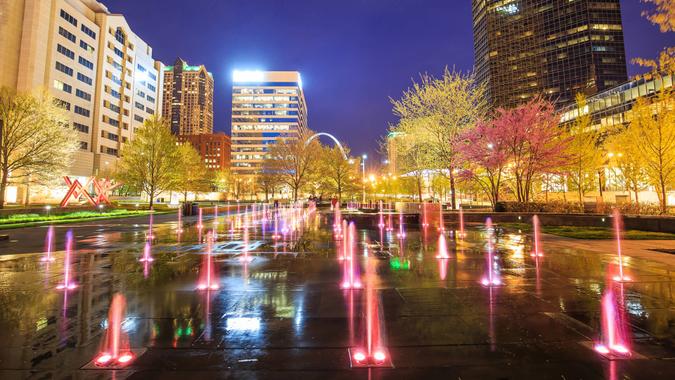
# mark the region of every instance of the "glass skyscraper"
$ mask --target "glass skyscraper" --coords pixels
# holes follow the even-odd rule
[[[254,175],[260,173],[262,164],[269,147],[281,139],[294,139],[307,130],[307,109],[303,91],[300,73],[292,71],[235,71],[233,79],[232,106],[231,167],[233,174],[244,175]]]
[[[577,93],[591,95],[625,82],[627,78],[623,33],[619,0],[472,0],[475,61],[477,80],[486,84],[489,104],[494,107],[513,107],[542,93],[561,107],[574,101]]]

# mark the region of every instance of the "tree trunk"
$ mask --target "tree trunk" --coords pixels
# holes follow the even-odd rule
[[[4,208],[5,202],[5,194],[8,182],[8,169],[4,168],[2,170],[2,177],[0,180],[0,209]]]
[[[422,188],[421,177],[419,176],[418,175],[417,180],[419,201],[422,202]]]
[[[184,203],[188,202],[187,201],[187,191],[185,191],[183,195],[184,195]]]
[[[636,210],[639,216],[640,212],[640,207],[638,191],[638,186],[635,186],[634,190],[635,194],[636,206]]]
[[[151,188],[150,192],[148,194],[150,199],[149,200],[149,210],[153,211],[154,201],[154,197],[155,193],[154,188]]]
[[[455,179],[453,171],[453,170],[452,166],[449,170],[450,187],[451,191],[451,206],[453,210],[457,209],[456,200],[456,192]]]
[[[26,182],[26,187],[25,191],[24,202],[23,202],[25,207],[29,207],[28,206],[30,203],[30,182]]]
[[[664,181],[660,181],[661,195],[661,213],[666,215],[667,211],[667,196],[665,188],[665,184]]]

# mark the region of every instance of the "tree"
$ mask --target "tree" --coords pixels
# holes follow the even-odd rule
[[[413,178],[416,185],[416,190],[420,203],[423,199],[422,188],[424,173],[432,168],[433,152],[429,143],[428,134],[425,124],[432,122],[431,118],[423,118],[405,119],[400,120],[398,125],[391,127],[391,132],[396,133],[400,136],[397,141],[396,156],[396,160],[398,169],[402,174]]]
[[[319,152],[319,144],[315,139],[307,143],[311,133],[300,134],[297,138],[286,138],[280,140],[269,149],[268,156],[270,161],[268,167],[273,173],[277,174],[281,182],[289,186],[293,193],[293,200],[297,201],[299,193],[306,185],[311,175],[311,171],[316,167],[317,160]]]
[[[460,177],[475,183],[483,190],[488,197],[494,210],[499,201],[502,182],[509,158],[507,143],[505,139],[506,135],[499,130],[498,126],[494,121],[480,121],[475,127],[465,131],[455,145],[458,155],[457,159],[466,162],[464,169],[460,172]]]
[[[638,149],[630,134],[626,132],[624,127],[621,131],[612,135],[605,141],[605,145],[610,151],[608,155],[612,169],[614,170],[617,177],[623,184],[629,195],[632,190],[635,194],[635,201],[639,210],[639,192],[645,190],[648,179],[645,172],[641,154]]]
[[[357,166],[344,157],[344,155],[339,146],[327,147],[322,146],[317,169],[322,188],[326,189],[330,194],[336,194],[339,202],[341,202],[344,191],[356,191],[355,179],[359,177],[357,170]],[[349,149],[345,147],[345,154],[349,155]]]
[[[148,194],[150,207],[152,210],[155,197],[163,192],[172,188],[175,184],[177,173],[177,163],[180,159],[177,140],[171,133],[167,124],[155,115],[144,122],[143,126],[136,131],[133,139],[122,148],[118,174],[119,179],[139,191]]]
[[[675,31],[675,0],[642,0],[643,3],[649,3],[654,4],[655,8],[641,12],[644,17],[645,17],[655,25],[659,26],[661,32],[671,32]]]
[[[575,120],[567,132],[568,138],[568,142],[566,151],[567,159],[567,163],[563,169],[572,187],[577,191],[579,204],[583,210],[583,197],[586,192],[593,188],[595,183],[594,179],[598,169],[605,163],[605,156],[603,152],[600,148],[600,134],[592,128],[592,121],[590,115],[583,109],[586,109],[586,101],[584,95],[577,95],[577,109],[581,110],[581,114]]]
[[[223,168],[215,173],[216,174],[212,177],[213,181],[213,186],[217,191],[226,193],[230,193],[233,189],[233,177],[231,171],[228,166],[228,168]]]
[[[451,207],[456,209],[456,195],[455,174],[456,165],[460,163],[456,158],[457,152],[454,148],[457,139],[464,130],[473,126],[477,121],[485,116],[487,111],[487,106],[485,102],[485,88],[477,84],[473,75],[466,75],[455,71],[451,71],[446,67],[441,78],[435,78],[428,74],[422,74],[419,83],[414,82],[412,88],[407,89],[403,94],[400,100],[391,99],[394,114],[402,120],[427,119],[422,123],[402,123],[403,126],[418,127],[422,126],[425,130],[426,145],[429,149],[431,162],[429,169],[447,169],[451,191]],[[420,133],[419,127],[414,133]],[[404,131],[410,135],[412,131]]]
[[[256,182],[257,186],[260,191],[264,192],[265,196],[265,202],[269,202],[270,193],[273,197],[281,183],[280,178],[277,174],[265,168],[266,164],[263,162],[263,169],[256,177]]]
[[[675,0],[642,0],[643,3],[650,3],[654,5],[654,8],[642,12],[642,16],[646,18],[659,28],[662,33],[666,33],[675,31]],[[652,74],[657,74],[661,71],[671,73],[675,71],[675,47],[665,47],[659,54],[658,59],[649,59],[639,58],[633,59],[633,63],[650,68]]]
[[[640,155],[649,183],[655,187],[660,203],[661,213],[667,213],[667,190],[673,186],[675,179],[675,99],[670,89],[664,89],[659,95],[651,101],[643,98],[638,99],[630,114],[631,120],[626,132],[626,139],[634,144],[636,152]]]
[[[185,143],[178,146],[176,154],[178,158],[175,167],[175,179],[173,189],[183,194],[184,202],[187,202],[187,196],[189,192],[196,192],[209,191],[212,180],[199,153],[195,150],[193,146],[188,143]]]
[[[509,173],[513,179],[514,191],[519,202],[530,202],[532,184],[536,177],[551,169],[562,165],[565,160],[565,149],[569,139],[563,137],[564,132],[557,126],[560,119],[551,103],[538,98],[511,109],[498,109],[497,114],[493,122],[496,133],[500,134],[499,140],[503,142],[503,147],[506,151],[509,163]]]
[[[73,153],[78,149],[78,142],[77,133],[72,129],[68,116],[57,101],[45,92],[36,94],[18,93],[3,87],[0,93],[0,208],[4,208],[6,188],[10,183],[21,182],[27,183],[42,178],[53,178],[64,172],[70,163]]]

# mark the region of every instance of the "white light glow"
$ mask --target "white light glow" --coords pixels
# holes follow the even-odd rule
[[[235,70],[233,73],[233,80],[235,83],[240,82],[264,82],[264,71],[247,71]]]
[[[226,327],[227,330],[242,331],[258,331],[260,328],[260,318],[242,317],[235,317],[233,318],[227,318]]]

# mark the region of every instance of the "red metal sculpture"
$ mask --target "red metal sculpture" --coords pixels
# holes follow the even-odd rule
[[[69,188],[69,189],[60,204],[61,207],[66,207],[71,200],[78,202],[84,200],[93,206],[97,206],[103,203],[110,204],[108,196],[110,192],[121,185],[120,183],[114,184],[110,179],[98,179],[95,177],[89,177],[84,185],[76,179],[71,181],[70,177],[65,176],[64,179]],[[87,189],[91,185],[93,185],[94,193],[93,195],[88,192]]]

